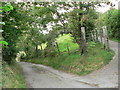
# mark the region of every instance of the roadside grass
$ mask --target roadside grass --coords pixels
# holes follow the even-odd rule
[[[2,88],[26,88],[25,82],[24,78],[22,74],[22,69],[20,65],[16,63],[15,63],[11,65],[9,65],[4,62],[3,66],[2,67]]]
[[[114,56],[114,52],[112,50],[108,51],[106,51],[102,48],[103,46],[99,43],[93,43],[93,42],[91,43],[95,45],[88,46],[87,56],[86,54],[86,56],[82,56],[81,57],[80,52],[72,52],[74,51],[78,49],[78,48],[77,44],[72,42],[73,39],[72,38],[70,35],[64,35],[59,37],[55,40],[58,42],[60,49],[62,53],[54,57],[37,58],[32,59],[28,60],[24,60],[24,61],[33,63],[38,64],[42,64],[48,66],[50,66],[56,69],[71,73],[80,75],[84,75],[88,74],[93,71],[98,69],[109,63],[113,56]],[[65,45],[67,44],[68,42],[70,46],[70,54],[69,56],[67,52],[66,52],[67,50]]]
[[[120,40],[114,38],[110,38],[110,40],[117,42],[119,42],[120,44]]]

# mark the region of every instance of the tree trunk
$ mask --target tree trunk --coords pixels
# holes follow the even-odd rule
[[[84,40],[82,39],[81,38],[80,50],[80,54],[82,55],[86,55],[86,45]]]
[[[41,47],[41,51],[43,51],[42,44],[39,46]]]
[[[38,45],[35,46],[36,55],[38,58]]]

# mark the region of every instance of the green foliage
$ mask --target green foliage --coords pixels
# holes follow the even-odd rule
[[[90,4],[92,5],[89,6],[89,3],[80,2],[78,3],[74,3],[73,5],[75,6],[72,6],[76,8],[74,9],[70,12],[68,14],[68,18],[69,16],[68,21],[67,28],[68,32],[70,32],[74,38],[76,42],[79,46],[79,47],[83,45],[79,45],[84,43],[79,43],[82,42],[81,37],[82,36],[81,33],[81,27],[85,27],[86,37],[89,37],[90,36],[90,32],[95,29],[95,19],[97,19],[97,15],[95,10],[90,8],[90,7],[94,7],[94,4],[93,6],[91,2]],[[87,40],[89,39],[87,38],[86,38]],[[84,10],[85,9],[87,10]]]
[[[25,58],[26,56],[27,60],[28,58],[32,58],[38,56],[40,57],[42,52],[40,45],[43,43],[45,43],[46,39],[44,35],[45,34],[40,33],[38,30],[34,29],[30,30],[29,31],[29,32],[22,34],[24,35],[19,37],[19,41],[17,43],[17,49],[19,49],[19,51],[24,51],[26,54]],[[42,48],[44,48],[43,46]]]
[[[65,34],[62,36],[58,36],[60,37],[56,38],[56,43],[57,41],[60,48],[60,51],[63,52],[67,52],[67,44],[69,44],[69,48],[72,53],[74,50],[78,49],[78,44],[73,42],[74,40],[74,38],[70,35],[72,34]]]
[[[120,10],[113,10],[115,9],[108,11],[108,14],[106,18],[107,18],[107,23],[106,21],[109,32],[110,39],[111,38],[116,38],[118,41],[120,38],[120,33],[119,35],[120,27],[119,19],[120,17],[120,13],[119,15]],[[113,22],[115,23],[112,23]]]
[[[91,48],[96,47],[94,46],[98,43],[92,42],[88,42],[88,48]]]
[[[3,45],[7,45],[9,44],[5,41],[0,41],[0,43],[5,44]]]
[[[120,44],[120,40],[119,40],[115,38],[112,38],[110,39],[116,42],[119,42]]]
[[[13,10],[13,6],[9,4],[8,4],[2,7],[2,9],[3,11],[7,12],[11,10]]]
[[[70,35],[72,34],[62,34],[64,35],[59,35],[56,39],[55,37],[55,42],[59,43],[58,44],[59,49],[61,53],[67,53],[68,49],[67,51],[67,44],[70,50],[70,52],[72,52],[78,49],[78,44],[74,42],[74,38]],[[59,54],[58,49],[56,44],[54,45],[50,45],[48,48],[48,45],[45,49],[45,55],[48,56],[55,56]]]
[[[47,57],[53,57],[57,55],[59,53],[57,52],[55,47],[48,47],[50,48],[46,48],[44,52],[46,58]]]
[[[21,9],[22,8],[17,5],[13,3],[10,4],[12,5],[6,5],[4,8],[4,10],[7,10],[4,12],[3,13],[4,17],[2,19],[5,23],[6,24],[2,26],[2,29],[4,30],[3,34],[2,32],[3,40],[7,42],[8,44],[8,46],[7,47],[3,47],[3,60],[8,62],[10,64],[12,60],[16,57],[17,50],[16,47],[16,43],[18,39],[18,38],[22,33],[23,29],[24,31],[26,27],[26,21],[28,20],[27,15],[26,13],[25,15],[25,10]],[[10,10],[13,9],[9,14],[10,15],[6,14],[7,13],[5,12]],[[12,8],[13,5],[14,9]],[[3,4],[5,4],[4,2]],[[9,57],[9,61],[8,59]],[[8,9],[5,9],[6,8]]]
[[[53,6],[49,6],[49,2],[48,4],[46,3],[45,3],[43,4],[42,2],[40,3],[44,5],[39,6],[39,7],[34,6],[33,8],[34,12],[33,10],[35,16],[40,17],[41,17],[38,22],[40,23],[38,24],[40,24],[44,27],[46,27],[46,23],[47,24],[52,21],[53,21],[53,13],[55,13],[55,7]]]
[[[10,5],[6,4],[5,6],[1,7],[0,8],[1,9],[2,9],[0,12],[2,12],[2,10],[6,12],[11,11],[9,10],[13,10],[13,9],[12,5],[8,4]],[[3,45],[7,45],[9,44],[5,41],[0,41],[0,43],[5,44]],[[0,22],[1,25],[5,25],[5,22]]]
[[[106,25],[107,27],[108,33],[110,38],[113,39],[119,40],[120,38],[119,32],[120,28],[119,30],[120,26],[119,20],[120,18],[120,12],[119,14],[120,10],[115,9],[111,9],[109,10],[100,16],[100,17],[96,25],[96,27],[100,30],[103,28],[101,27]]]

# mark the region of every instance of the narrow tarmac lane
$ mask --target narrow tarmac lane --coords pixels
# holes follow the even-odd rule
[[[85,82],[81,82],[68,78],[69,77],[70,77],[69,74],[64,73],[53,69],[52,68],[41,65],[38,65],[30,63],[21,62],[21,64],[23,67],[25,76],[27,83],[29,83],[32,88],[76,88],[91,87],[92,89],[93,85],[92,86],[88,84],[83,83]],[[63,73],[62,74],[62,75],[59,74]],[[94,87],[96,87],[95,85]],[[68,74],[68,77],[67,76]]]
[[[110,63],[102,68],[93,72],[92,73],[85,76],[79,76],[71,74],[56,70],[50,67],[38,64],[27,63],[25,62],[20,62],[20,63],[23,68],[24,73],[27,83],[29,83],[31,88],[113,88],[118,87],[118,43],[113,41],[110,41],[110,48],[115,51],[116,54],[115,55]]]

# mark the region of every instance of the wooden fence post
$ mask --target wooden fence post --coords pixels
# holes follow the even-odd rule
[[[107,50],[109,50],[109,41],[108,36],[107,27],[105,26],[101,27],[103,28],[103,35],[105,48]]]
[[[98,39],[98,31],[99,30],[95,29],[96,38],[96,42],[100,41]]]
[[[96,43],[96,37],[95,30],[93,30],[94,40]]]
[[[95,30],[92,31],[93,35],[93,37],[94,41],[93,39],[94,43],[96,41]]]
[[[94,41],[94,36],[92,31],[91,33],[92,41]]]
[[[84,55],[87,53],[86,52],[86,38],[85,31],[85,27],[81,27],[81,42],[82,40],[81,44],[82,42],[81,47],[81,55],[85,54]]]
[[[98,34],[96,28],[94,31],[93,29],[94,37],[94,41],[97,42],[98,42]]]
[[[100,30],[100,40],[102,44],[104,44],[103,41],[102,36],[103,38],[103,30]]]
[[[86,42],[86,38],[85,31],[85,27],[81,27],[81,31],[82,35],[84,41]]]
[[[97,30],[98,36],[98,42],[101,42],[102,43],[100,38],[101,32],[100,34],[100,30]]]

